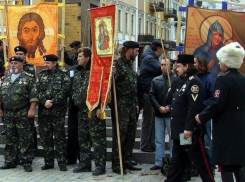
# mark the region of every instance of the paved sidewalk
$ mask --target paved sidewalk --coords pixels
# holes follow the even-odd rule
[[[67,166],[69,171],[65,172],[61,172],[56,162],[55,164],[55,168],[50,170],[42,171],[41,167],[43,164],[43,158],[39,157],[36,157],[33,162],[32,166],[34,171],[30,173],[24,172],[23,166],[18,166],[17,168],[13,169],[4,170],[0,170],[0,182],[15,182],[19,181],[24,182],[28,181],[31,182],[51,182],[55,181],[64,182],[76,182],[80,181],[89,182],[102,182],[106,181],[111,182],[119,182],[123,181],[130,182],[142,182],[140,181],[149,182],[159,182],[159,181],[163,182],[166,178],[158,171],[151,171],[150,168],[154,165],[150,164],[139,164],[138,167],[142,167],[142,171],[138,171],[134,172],[128,171],[128,174],[124,175],[124,180],[122,180],[120,175],[112,172],[111,167],[111,162],[107,162],[106,170],[106,174],[96,177],[92,176],[91,172],[79,173],[72,173],[72,169],[78,166],[76,165],[71,165]],[[220,174],[216,170],[215,179],[216,182],[221,182]],[[4,164],[4,156],[0,154],[0,165]],[[197,182],[203,181],[199,178],[192,178],[192,181]]]

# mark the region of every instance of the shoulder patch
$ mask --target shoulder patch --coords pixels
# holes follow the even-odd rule
[[[194,76],[190,76],[189,79],[189,80],[193,80],[194,78]]]
[[[215,96],[213,97],[219,98],[220,94],[220,90],[215,90]]]
[[[191,92],[197,94],[195,93],[199,93],[199,87],[197,85],[193,85],[191,88]]]

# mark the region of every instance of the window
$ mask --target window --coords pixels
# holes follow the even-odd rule
[[[149,21],[147,21],[146,26],[146,34],[149,34]]]
[[[23,5],[30,5],[30,0],[23,0],[22,4],[23,2]]]
[[[164,28],[162,28],[161,31],[161,38],[164,39],[165,39],[164,34]]]
[[[125,13],[125,33],[128,33],[128,13]]]
[[[132,15],[131,18],[131,23],[132,21],[131,28],[131,34],[134,35],[134,15]]]
[[[142,18],[139,18],[139,25],[138,34],[139,34],[143,33],[141,32],[142,24]]]
[[[122,29],[122,12],[120,9],[118,12],[118,22],[119,30],[121,33]]]
[[[151,35],[153,35],[153,31],[154,25],[152,21],[151,26]]]
[[[158,38],[158,26],[159,25],[155,24],[155,37]]]

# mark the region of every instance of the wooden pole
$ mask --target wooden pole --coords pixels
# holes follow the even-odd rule
[[[9,1],[5,0],[5,6],[6,10],[5,8],[6,14],[6,24],[5,29],[6,27],[7,36],[8,48],[12,47],[10,45],[10,43],[9,36],[10,38],[9,33],[9,28],[8,13],[8,2]],[[5,55],[6,53],[6,46],[4,46],[5,48]],[[7,58],[7,57],[8,56],[4,57]],[[11,51],[10,52],[11,54]]]
[[[162,45],[163,53],[166,64],[167,69],[165,70],[167,70],[167,74],[169,83],[169,87],[171,87],[171,82],[169,74],[169,69],[168,71],[169,65],[167,61],[165,52],[164,45],[162,39],[162,34],[160,28],[161,22],[161,20],[159,24],[158,20],[157,15],[156,18],[158,25],[158,31],[160,35],[161,45]],[[155,14],[156,16],[157,14],[155,4],[155,0],[153,2],[154,12],[155,10]]]
[[[1,36],[4,37],[5,36],[3,22],[3,9],[0,10],[0,15],[1,29]],[[5,64],[7,62],[7,58],[6,43],[6,39],[2,39],[3,45],[4,60]]]
[[[178,11],[178,18],[177,31],[176,42],[176,46],[179,46],[180,36],[181,26],[180,28],[181,24],[182,12],[180,11]],[[179,0],[179,7],[183,6],[182,5],[182,1],[184,0]],[[175,51],[175,55],[177,56],[179,54],[178,51]]]
[[[124,179],[123,168],[122,154],[121,147],[120,131],[118,118],[117,101],[116,90],[115,83],[114,73],[112,77],[113,81],[113,89],[114,101],[115,115],[116,121],[117,137],[118,143],[119,159],[121,175],[121,179]],[[114,36],[113,52],[113,56],[112,59],[114,59],[114,51],[116,50],[114,50],[116,43],[116,39],[118,35],[118,10],[116,5],[115,13],[115,19]],[[105,2],[105,7],[107,4],[107,0]],[[119,4],[115,4],[117,5]]]
[[[65,35],[65,6],[60,7],[62,8],[62,21],[61,26],[62,24],[61,29],[61,34],[64,35]],[[64,65],[64,47],[61,51],[61,65]],[[65,39],[62,38],[61,41],[61,45],[65,45]],[[62,3],[65,4],[65,0],[62,0]]]
[[[121,174],[121,178],[124,179],[123,169],[122,156],[121,147],[120,132],[118,117],[117,102],[116,92],[115,81],[114,74],[113,76],[113,88],[114,94],[113,92],[114,98],[114,104],[115,112],[116,124],[117,134],[118,144],[119,156],[120,168]]]

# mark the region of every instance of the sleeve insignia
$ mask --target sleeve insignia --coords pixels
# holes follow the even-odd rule
[[[190,76],[189,79],[189,80],[193,80],[194,78],[194,76]]]
[[[195,102],[198,96],[198,94],[191,94],[192,97]]]
[[[215,90],[215,96],[213,97],[219,98],[220,94],[220,90]]]
[[[197,85],[193,85],[191,88],[192,93],[196,93],[195,94],[199,92],[199,87]]]
[[[34,70],[34,68],[33,67],[29,67],[29,70]]]

